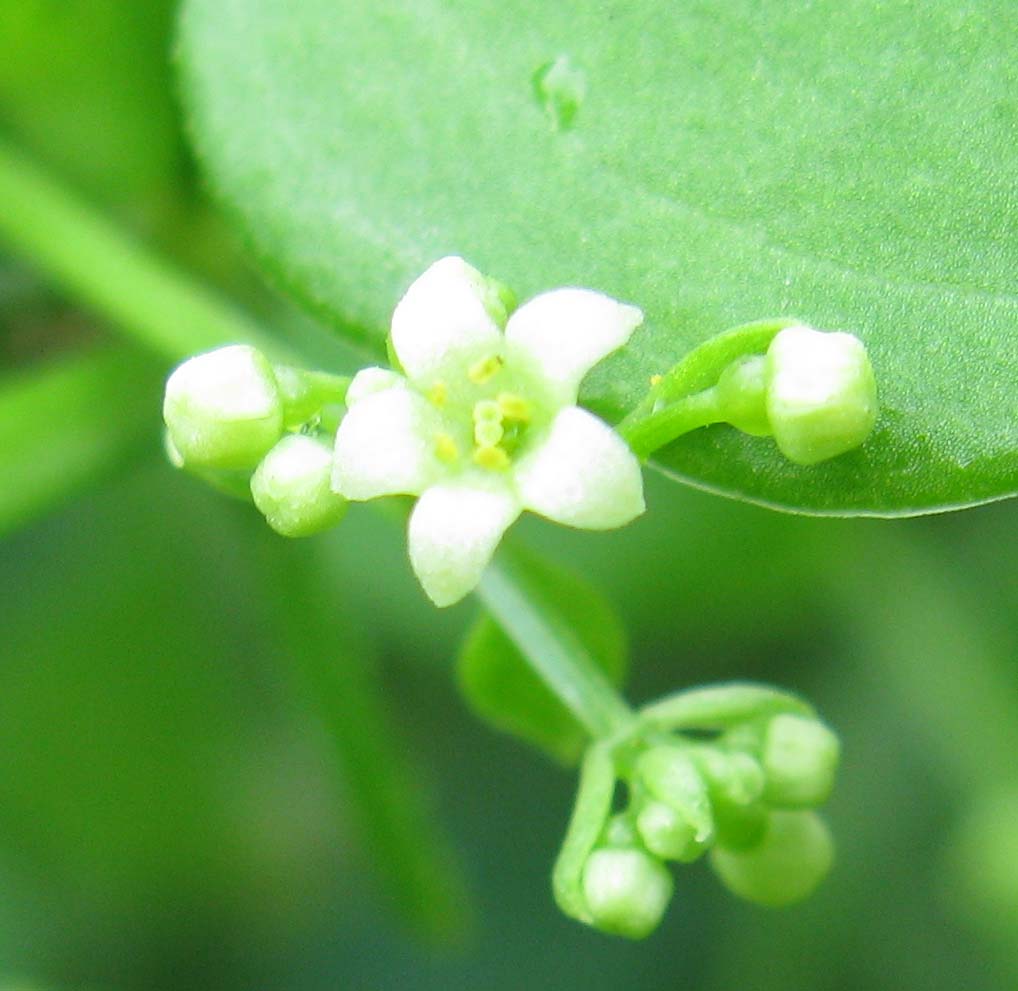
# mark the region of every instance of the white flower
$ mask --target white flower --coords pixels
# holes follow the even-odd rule
[[[410,287],[392,315],[391,343],[405,375],[381,368],[363,369],[351,383],[347,396],[348,411],[337,434],[332,488],[351,501],[398,494],[419,495],[409,523],[409,553],[412,565],[427,594],[439,607],[453,604],[474,589],[504,532],[524,509],[564,524],[585,529],[609,529],[629,522],[644,510],[640,465],[624,441],[600,419],[575,405],[581,378],[601,359],[625,343],[643,318],[640,310],[588,289],[564,288],[542,294],[523,305],[504,323],[505,309],[494,284],[456,256],[438,260]]]

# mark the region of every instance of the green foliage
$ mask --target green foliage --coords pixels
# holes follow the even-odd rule
[[[0,0],[0,121],[18,133],[28,146],[86,187],[110,201],[130,200],[133,207],[153,207],[141,200],[141,195],[165,188],[179,170],[183,156],[166,48],[174,10],[174,0],[59,0]]]
[[[540,747],[564,764],[575,763],[588,734],[558,698],[542,682],[498,622],[487,613],[481,613],[468,633],[458,657],[459,685],[474,712],[497,727]],[[534,590],[546,609],[555,609],[576,634],[589,655],[615,686],[622,685],[628,664],[624,630],[611,603],[595,588],[571,571],[529,554],[522,556]]]
[[[1011,987],[1015,973],[1013,568],[1014,505],[902,527],[782,519],[686,491],[647,490],[654,511],[625,533],[589,540],[527,521],[543,550],[602,583],[625,608],[642,661],[637,691],[742,674],[796,685],[818,697],[846,739],[849,771],[833,811],[842,865],[811,911],[743,914],[683,869],[678,912],[660,943],[629,949],[560,924],[537,885],[561,822],[562,780],[464,720],[444,678],[458,615],[433,616],[410,586],[399,542],[369,518],[299,548],[264,530],[251,508],[211,499],[164,467],[102,490],[0,546],[5,586],[0,732],[8,758],[0,805],[0,969],[63,985],[268,987],[347,983],[386,987],[540,986],[551,970],[571,987],[674,985],[678,966],[704,988],[857,987]],[[264,71],[214,136],[200,130],[217,184],[225,161],[251,168],[251,202],[220,189],[277,276],[374,353],[398,291],[436,255],[455,249],[529,293],[570,280],[646,305],[647,331],[586,382],[586,403],[612,419],[630,410],[648,382],[719,329],[765,313],[789,313],[867,340],[885,408],[874,445],[820,469],[782,465],[769,442],[712,426],[676,443],[661,460],[701,485],[811,511],[910,511],[992,497],[1014,488],[1014,308],[1010,298],[1014,85],[1007,5],[934,3],[919,16],[868,4],[551,6],[296,5],[230,0],[202,16],[252,19],[213,41],[225,57],[201,68],[206,90],[234,94],[293,41],[294,80]],[[184,212],[185,185],[160,183],[174,156],[164,37],[168,2],[0,0],[0,125],[131,218]],[[288,320],[266,335],[0,147],[0,236],[76,300],[169,361],[230,341],[258,342],[276,360]],[[157,444],[154,371],[146,361],[109,350],[40,364],[0,381],[0,531],[12,529]],[[807,888],[827,864],[826,832],[781,844],[766,810],[824,796],[837,747],[776,721],[762,799],[758,766],[692,741],[722,844],[712,859],[737,891],[770,902]],[[661,904],[583,867],[593,851],[640,850],[683,861],[702,791],[639,796],[632,818],[611,812],[618,771],[609,760],[563,856],[578,912],[592,899],[606,928],[645,932]],[[573,687],[588,731],[626,722],[599,673],[588,633],[504,555],[481,593],[519,653],[560,691]],[[440,958],[388,932],[345,854],[348,818],[395,898],[427,931],[449,934],[461,920],[464,893],[420,788],[423,764],[437,777],[458,844],[483,871],[486,931],[464,958]],[[733,727],[762,701],[732,705],[738,687],[659,702],[639,714],[660,730],[728,703]],[[236,262],[217,240],[166,228],[166,246],[214,279]],[[383,697],[371,649],[347,625],[362,613],[385,652]],[[297,152],[328,145],[314,173],[274,170]],[[287,430],[298,430],[314,400],[297,381]],[[50,319],[38,349],[66,345],[62,321]],[[318,127],[286,102],[306,95],[317,104]],[[2,349],[17,361],[33,354],[31,336]],[[252,135],[249,106],[257,106],[266,133]],[[749,402],[744,425],[764,432]],[[0,307],[12,287],[0,266]],[[278,35],[259,33],[276,10]]]
[[[154,442],[158,433],[151,414],[151,397],[162,376],[150,363],[130,351],[110,348],[64,358],[0,378],[0,476],[5,480],[0,489],[0,535],[16,529],[76,491],[124,464],[132,453]]]
[[[664,372],[691,347],[727,326],[769,313],[792,313],[815,326],[858,333],[873,356],[883,412],[869,445],[826,465],[790,466],[768,445],[718,426],[681,439],[657,459],[663,470],[703,487],[780,507],[819,513],[910,514],[1013,495],[1018,475],[1018,354],[1011,283],[1017,261],[1010,179],[1015,167],[1012,37],[1009,14],[990,1],[963,8],[944,0],[914,11],[865,0],[761,7],[746,0],[707,8],[643,1],[617,9],[577,2],[547,5],[495,2],[450,6],[244,0],[188,0],[182,31],[184,82],[198,150],[221,197],[275,277],[356,339],[380,352],[392,302],[429,260],[454,250],[527,294],[565,282],[592,286],[645,308],[648,324],[626,350],[589,377],[583,398],[596,412],[617,420],[639,400],[651,374]],[[553,128],[532,90],[533,74],[561,54],[587,81],[570,129]]]

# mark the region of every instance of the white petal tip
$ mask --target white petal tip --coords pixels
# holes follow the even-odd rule
[[[465,484],[449,484],[430,487],[418,501],[409,521],[408,541],[411,564],[425,592],[435,605],[442,608],[455,604],[475,588],[501,537],[521,511],[510,492],[470,487]]]
[[[506,331],[506,339],[513,348],[522,353],[541,371],[545,379],[573,398],[584,375],[606,356],[624,345],[643,320],[643,312],[637,307],[623,303],[594,290],[567,287],[543,293],[523,305],[510,318]]]
[[[428,410],[425,401],[405,388],[397,386],[361,398],[343,419],[337,432],[331,488],[349,500],[362,501],[385,495],[420,494],[433,478],[436,468],[434,455],[428,440],[429,432]]]
[[[526,508],[557,522],[584,529],[612,529],[629,523],[645,510],[640,464],[634,454],[618,434],[595,416],[577,407],[569,407],[559,413],[543,443],[523,458],[514,475],[521,501]]]
[[[499,346],[501,334],[486,306],[486,281],[483,275],[458,256],[448,256],[434,263],[410,286],[393,313],[391,328],[392,345],[401,364],[411,379],[426,381],[440,374],[443,366],[451,356],[467,351]]]

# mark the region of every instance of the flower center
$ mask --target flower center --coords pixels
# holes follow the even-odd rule
[[[435,455],[446,464],[454,466],[463,460],[488,471],[499,472],[509,468],[516,453],[520,448],[539,410],[524,394],[534,391],[528,379],[507,365],[501,354],[487,354],[473,361],[454,376],[434,382],[424,394],[441,414],[444,427],[434,435]]]

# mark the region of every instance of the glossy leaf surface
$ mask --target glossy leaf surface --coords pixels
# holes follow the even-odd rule
[[[651,374],[665,371],[693,346],[728,326],[788,313],[822,328],[852,330],[871,349],[883,412],[867,446],[814,468],[790,466],[768,442],[716,426],[684,437],[655,458],[664,471],[703,487],[778,507],[817,513],[911,514],[999,498],[1018,490],[1018,302],[1014,294],[1018,102],[1014,98],[1018,49],[1010,4],[936,2],[914,9],[864,0],[759,5],[746,0],[681,5],[642,0],[622,5],[511,2],[334,4],[331,0],[189,0],[182,25],[183,75],[196,144],[215,188],[275,277],[342,330],[380,351],[391,308],[411,279],[440,254],[459,253],[526,296],[559,284],[589,285],[644,307],[648,321],[629,346],[589,376],[582,396],[589,407],[614,421],[640,400]]]

